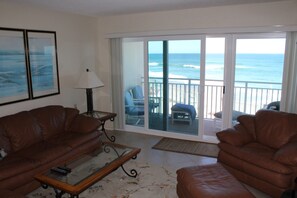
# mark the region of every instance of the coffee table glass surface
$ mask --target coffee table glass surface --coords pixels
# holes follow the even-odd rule
[[[102,148],[91,153],[84,155],[77,159],[65,164],[61,164],[60,166],[70,168],[71,172],[66,175],[59,174],[49,170],[47,172],[36,175],[35,178],[41,183],[44,188],[50,186],[54,188],[56,193],[56,197],[60,197],[59,194],[62,196],[64,193],[68,193],[73,196],[78,196],[83,191],[104,177],[118,168],[121,167],[125,173],[132,177],[138,176],[136,170],[132,169],[128,172],[124,169],[123,164],[131,159],[135,159],[137,154],[140,152],[140,148],[134,148],[112,143],[105,142]]]

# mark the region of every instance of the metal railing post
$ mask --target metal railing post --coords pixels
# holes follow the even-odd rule
[[[248,82],[245,82],[245,92],[244,105],[244,111],[242,112],[246,112],[247,98],[247,94]],[[240,98],[239,101],[240,103]]]
[[[188,79],[188,104],[191,104],[191,79]]]

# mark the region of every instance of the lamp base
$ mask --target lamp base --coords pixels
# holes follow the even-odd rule
[[[90,114],[91,115],[93,111],[93,97],[92,95],[93,93],[91,88],[87,88],[86,90],[87,100],[87,114]]]

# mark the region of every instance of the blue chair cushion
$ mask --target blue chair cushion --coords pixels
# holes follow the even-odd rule
[[[238,111],[233,110],[232,113],[232,120],[235,121],[236,121],[238,117],[242,115],[246,115],[246,113]],[[222,111],[218,112],[217,112],[213,115],[217,118],[220,118],[221,120],[222,116]]]
[[[132,90],[133,98],[136,99],[144,99],[143,91],[141,86],[139,85],[135,86]]]
[[[178,103],[174,105],[171,108],[172,111],[180,111],[188,113],[191,117],[191,118],[193,121],[196,117],[196,111],[194,106],[192,105],[190,105]]]

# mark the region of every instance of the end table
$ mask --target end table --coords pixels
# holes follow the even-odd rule
[[[101,131],[104,132],[104,133],[108,140],[112,141],[110,142],[115,142],[115,136],[112,135],[109,137],[106,132],[105,127],[105,123],[107,120],[114,121],[114,119],[117,115],[116,113],[100,111],[93,111],[90,113],[86,112],[82,114],[86,116],[92,117],[99,120],[100,122],[101,120]]]

